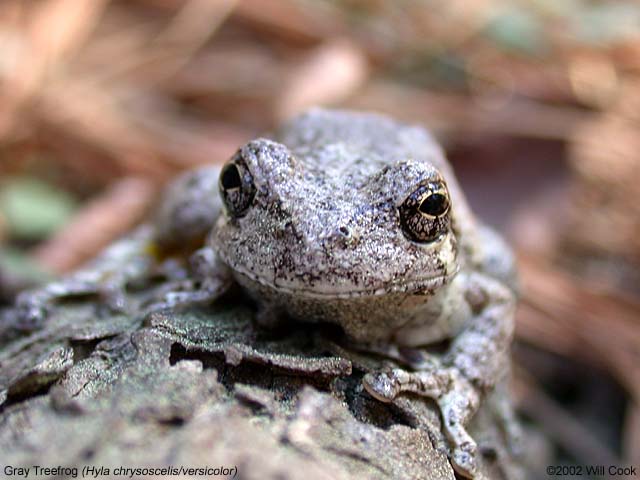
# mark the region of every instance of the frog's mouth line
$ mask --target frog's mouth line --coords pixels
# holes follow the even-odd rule
[[[402,293],[421,294],[425,295],[431,293],[437,288],[447,283],[456,275],[458,269],[447,274],[409,281],[400,283],[390,284],[377,288],[356,290],[323,290],[291,287],[278,285],[264,278],[247,271],[235,265],[234,269],[235,273],[245,277],[250,280],[275,291],[282,293],[291,294],[308,298],[338,298],[343,299],[363,297],[377,297],[392,294]]]

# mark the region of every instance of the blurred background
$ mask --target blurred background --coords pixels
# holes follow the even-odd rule
[[[640,3],[635,1],[555,0],[314,0],[2,0],[0,7],[0,303],[8,304],[19,290],[73,270],[142,220],[153,206],[163,185],[179,171],[209,162],[224,162],[239,145],[308,107],[317,104],[378,111],[431,128],[442,141],[478,216],[505,233],[519,255],[523,293],[518,315],[514,393],[521,414],[530,427],[541,434],[552,464],[640,464]]]

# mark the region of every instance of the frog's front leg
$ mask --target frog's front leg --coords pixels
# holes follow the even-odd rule
[[[19,317],[23,327],[30,329],[35,328],[42,322],[51,306],[58,300],[68,297],[98,294],[105,300],[107,305],[115,310],[122,310],[126,306],[124,288],[129,281],[142,277],[149,272],[154,262],[152,247],[154,234],[151,226],[144,226],[108,247],[101,255],[86,267],[60,280],[49,283],[39,288],[21,293],[16,301]]]
[[[145,278],[157,272],[161,261],[169,258],[174,253],[182,254],[192,252],[202,243],[218,217],[221,207],[217,184],[220,170],[218,166],[205,166],[185,173],[175,180],[164,193],[154,217],[151,222],[111,245],[86,267],[60,280],[20,295],[17,300],[18,314],[20,326],[29,329],[37,327],[45,318],[48,310],[60,299],[81,295],[100,294],[111,307],[121,311],[126,305],[125,289],[128,283]],[[201,292],[212,287],[207,284]]]
[[[466,302],[470,307],[473,315],[463,331],[453,339],[450,349],[444,356],[439,367],[436,358],[426,363],[416,371],[396,369],[365,375],[364,386],[371,395],[382,401],[391,401],[402,392],[411,392],[435,399],[441,411],[444,429],[452,445],[452,463],[460,474],[473,478],[477,471],[477,445],[466,430],[466,426],[479,407],[482,396],[502,379],[508,370],[509,351],[514,325],[515,297],[511,290],[500,282],[484,274],[475,272],[468,274],[462,273],[454,280],[464,295],[460,300]]]

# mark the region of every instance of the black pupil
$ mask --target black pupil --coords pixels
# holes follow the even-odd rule
[[[438,193],[432,193],[423,200],[418,207],[418,210],[422,213],[433,216],[438,216],[443,214],[446,212],[448,205],[447,199],[445,195]]]
[[[232,189],[241,188],[242,182],[239,171],[236,165],[232,164],[228,164],[223,170],[221,174],[221,184],[224,189],[228,190]]]

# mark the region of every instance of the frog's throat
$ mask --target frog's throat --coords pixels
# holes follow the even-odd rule
[[[417,294],[426,295],[434,293],[437,289],[449,283],[458,272],[458,267],[453,271],[446,274],[407,281],[390,283],[382,285],[376,288],[362,289],[342,289],[334,287],[332,288],[323,286],[309,287],[298,287],[286,286],[274,284],[272,280],[261,277],[236,266],[234,272],[260,285],[281,293],[290,294],[310,298],[345,298],[368,297],[375,297],[393,294]]]

